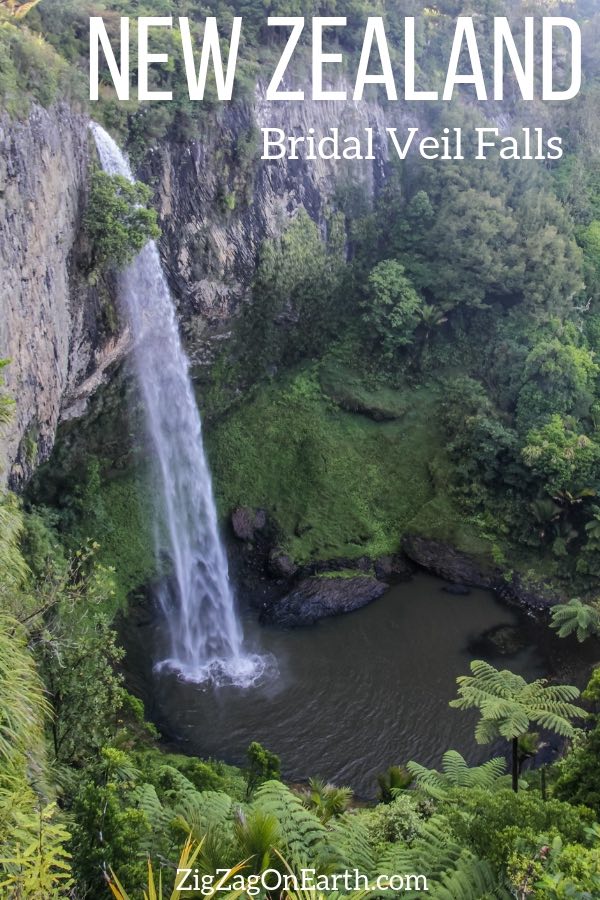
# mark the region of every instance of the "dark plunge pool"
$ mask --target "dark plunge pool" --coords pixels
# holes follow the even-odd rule
[[[360,796],[374,796],[377,775],[390,765],[413,760],[436,767],[445,749],[456,748],[474,764],[489,758],[490,748],[476,746],[473,736],[474,716],[447,707],[455,692],[455,677],[467,673],[471,658],[485,658],[497,667],[508,668],[530,679],[547,675],[582,686],[597,655],[597,645],[559,640],[548,628],[482,590],[472,590],[468,596],[454,596],[444,592],[442,581],[420,574],[411,581],[391,589],[382,599],[353,614],[323,621],[314,627],[289,631],[260,627],[253,612],[245,613],[245,629],[249,645],[276,658],[278,673],[262,684],[246,690],[192,685],[167,674],[153,675],[151,665],[159,639],[156,623],[127,628],[127,669],[131,688],[144,699],[148,714],[171,742],[176,742],[182,751],[242,764],[248,743],[256,739],[281,757],[284,776],[293,781],[316,775],[353,787]]]

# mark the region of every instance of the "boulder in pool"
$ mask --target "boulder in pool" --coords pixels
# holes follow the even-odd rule
[[[362,608],[382,596],[387,589],[386,585],[369,576],[357,576],[355,577],[312,577],[304,579],[286,596],[269,606],[263,613],[263,621],[289,628],[314,624],[321,619],[346,613]]]

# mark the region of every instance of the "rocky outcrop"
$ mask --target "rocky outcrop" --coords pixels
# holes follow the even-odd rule
[[[462,587],[467,585],[493,591],[505,601],[535,611],[543,611],[568,599],[553,586],[540,579],[527,579],[514,572],[508,573],[490,563],[475,559],[444,542],[410,534],[403,539],[403,551],[415,563],[435,575],[451,583]]]
[[[362,608],[382,596],[387,589],[386,585],[368,576],[356,577],[312,577],[303,580],[286,596],[265,608],[262,614],[262,621],[286,627],[296,627],[314,624],[321,619],[346,613]]]
[[[493,589],[499,574],[497,570],[480,563],[446,543],[415,535],[409,535],[404,538],[402,548],[405,554],[415,563],[437,576],[452,583],[488,589]]]
[[[378,580],[393,584],[410,579],[414,573],[415,567],[405,555],[400,553],[381,557],[375,561],[374,566],[375,574]]]
[[[0,469],[9,461],[0,477],[16,488],[25,482],[37,464],[49,457],[62,411],[71,417],[84,411],[86,401],[127,348],[123,336],[108,334],[102,325],[102,301],[99,289],[89,287],[77,269],[77,257],[83,253],[81,226],[87,193],[89,152],[87,119],[62,105],[48,111],[34,106],[26,120],[16,121],[4,116],[0,123],[0,357],[12,360],[4,371],[8,392],[16,401],[13,420],[0,436]]]

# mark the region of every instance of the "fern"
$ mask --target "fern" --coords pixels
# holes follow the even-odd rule
[[[556,606],[551,610],[551,627],[556,630],[559,636],[563,638],[575,633],[580,643],[592,636],[600,635],[600,606],[597,602],[585,605],[580,599],[573,599],[567,603]]]
[[[326,829],[316,816],[305,808],[300,799],[279,781],[267,781],[256,792],[252,808],[272,816],[279,822],[283,846],[287,849],[287,855],[296,862],[300,862],[316,858],[323,843],[326,833]]]
[[[497,790],[506,786],[507,779],[505,759],[498,757],[494,758],[480,766],[470,767],[458,751],[450,750],[444,754],[442,764],[443,773],[433,769],[429,769],[415,762],[409,762],[406,767],[415,780],[418,787],[426,793],[437,799],[443,800],[447,798],[449,790],[456,787],[465,788],[481,788],[489,790]]]
[[[503,886],[499,884],[489,863],[476,857],[468,851],[464,851],[457,861],[453,870],[444,874],[440,884],[435,886],[435,897],[439,900],[494,900],[512,900],[513,895]]]
[[[489,864],[479,859],[460,845],[449,830],[448,821],[438,814],[427,822],[422,832],[410,847],[399,847],[392,845],[386,848],[378,863],[379,871],[384,874],[403,873],[426,876],[429,894],[439,900],[510,900],[511,895],[498,882]],[[401,896],[407,900],[414,900],[423,896],[422,891],[410,890],[403,892]]]
[[[458,677],[458,697],[450,703],[451,707],[466,710],[476,708],[481,715],[474,732],[478,743],[487,744],[499,736],[513,742],[513,758],[512,779],[514,791],[518,789],[517,741],[529,731],[532,722],[565,737],[571,737],[574,732],[573,719],[586,717],[586,712],[573,704],[580,692],[576,687],[567,685],[550,685],[542,678],[528,684],[522,677],[507,670],[498,670],[485,661],[477,660],[471,663],[472,675]]]
[[[336,821],[329,834],[327,842],[327,853],[329,861],[339,871],[346,869],[350,870],[355,868],[371,877],[377,874],[377,864],[375,852],[369,840],[369,830],[367,822],[360,816],[353,813],[347,813]]]

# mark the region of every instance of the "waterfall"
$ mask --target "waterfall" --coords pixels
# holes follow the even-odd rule
[[[157,666],[175,671],[184,679],[197,682],[231,683],[244,686],[254,683],[262,673],[264,662],[259,655],[244,652],[242,631],[228,574],[228,564],[219,533],[210,472],[203,447],[201,420],[189,373],[189,363],[181,343],[174,307],[156,244],[151,241],[119,276],[120,303],[128,320],[134,342],[134,363],[145,415],[157,482],[155,533],[157,558],[169,560],[172,575],[159,590],[158,596],[167,624],[170,649],[168,657]],[[113,139],[94,122],[91,126],[104,172],[134,180],[128,161]]]

